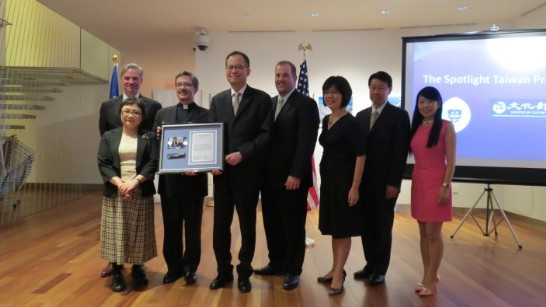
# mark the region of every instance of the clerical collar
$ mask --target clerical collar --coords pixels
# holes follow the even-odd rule
[[[182,106],[181,107],[185,110],[188,110],[189,111],[195,108],[195,102],[193,102],[189,104],[184,104],[178,103],[178,107]]]

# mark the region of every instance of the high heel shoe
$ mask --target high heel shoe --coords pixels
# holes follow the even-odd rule
[[[330,289],[329,296],[335,296],[340,294],[344,292],[344,288],[343,284],[345,280],[347,274],[346,273],[344,269],[343,271],[343,278],[342,283],[340,288],[335,288],[331,286],[330,285]]]
[[[332,277],[318,277],[317,280],[318,283],[331,283],[333,279]]]
[[[423,284],[419,282],[419,284],[418,282],[415,288],[415,292],[417,292],[417,293],[421,291],[423,287]],[[435,282],[435,284],[438,284],[440,282],[440,278],[441,277],[437,276]]]
[[[330,290],[329,295],[330,296],[335,296],[340,294],[343,293],[344,289],[343,283],[342,286],[340,288],[336,288],[330,287],[331,292]]]
[[[331,283],[333,279],[333,277],[326,277],[322,276],[324,277],[319,277],[317,278],[317,282],[322,283]],[[345,270],[343,270],[344,279],[344,281],[347,274]]]
[[[422,288],[418,294],[420,297],[429,296],[434,296],[436,293],[436,287],[429,288],[423,287]]]

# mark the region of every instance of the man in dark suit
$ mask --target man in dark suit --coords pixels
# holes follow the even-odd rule
[[[163,283],[172,283],[183,276],[187,284],[194,284],[197,278],[196,271],[200,262],[201,250],[201,232],[202,216],[204,199],[208,192],[207,173],[186,172],[179,174],[163,174],[159,176],[159,193],[161,197],[161,203],[164,231],[163,253],[168,270],[163,279]],[[199,81],[192,73],[184,71],[177,74],[175,78],[176,93],[179,100],[177,105],[168,107],[158,111],[155,119],[154,130],[164,124],[207,123],[210,119],[210,112],[206,109],[199,106],[194,102],[194,95],[198,91]],[[185,233],[185,249],[182,235],[184,226]]]
[[[314,151],[320,122],[317,104],[313,99],[295,90],[297,77],[296,68],[292,62],[282,61],[275,66],[275,85],[279,95],[272,99],[275,118],[271,132],[270,141],[266,163],[266,181],[262,190],[262,206],[263,218],[269,254],[269,264],[262,268],[255,270],[257,275],[274,275],[286,273],[283,284],[285,290],[293,289],[298,286],[305,255],[305,226],[307,211],[307,198],[308,190],[312,183],[311,161]]]
[[[162,108],[160,103],[152,99],[143,96],[139,92],[143,79],[143,70],[138,64],[130,63],[123,66],[120,72],[120,76],[122,83],[123,94],[119,96],[106,101],[101,104],[99,122],[99,129],[101,136],[107,131],[121,126],[121,122],[119,114],[119,107],[122,101],[130,97],[135,97],[142,101],[146,108],[146,116],[143,121],[142,126],[144,130],[152,130],[152,128],[157,111]]]
[[[233,280],[233,269],[231,251],[231,233],[230,229],[235,208],[238,215],[242,241],[238,257],[240,262],[237,266],[238,278],[238,288],[243,293],[251,291],[251,284],[249,278],[253,272],[251,264],[255,249],[256,225],[256,209],[259,195],[259,191],[263,181],[265,161],[265,157],[273,116],[270,96],[264,92],[253,88],[247,85],[247,78],[250,73],[250,65],[248,56],[240,51],[235,51],[226,56],[225,67],[226,77],[232,88],[215,95],[212,99],[210,109],[214,122],[224,122],[224,171],[214,170],[214,217],[213,246],[217,263],[218,276],[210,283],[210,289],[218,289],[223,287]]]
[[[138,64],[130,63],[123,66],[120,72],[122,83],[123,95],[111,99],[106,101],[101,104],[99,119],[99,131],[101,136],[107,131],[117,128],[122,126],[120,115],[120,104],[128,98],[133,97],[139,98],[143,102],[146,109],[146,115],[141,125],[144,130],[152,130],[154,119],[158,110],[162,108],[161,104],[158,102],[140,95],[139,91],[143,78],[143,70]],[[112,275],[113,269],[111,262],[101,271],[101,277],[106,277]]]
[[[392,88],[392,79],[390,75],[382,71],[370,75],[368,82],[370,98],[372,102],[372,106],[359,112],[356,117],[364,131],[365,138],[367,142],[365,169],[360,187],[363,207],[363,230],[362,241],[366,263],[364,269],[354,273],[354,279],[369,279],[372,286],[384,283],[390,259],[392,240],[392,229],[394,218],[394,208],[399,193],[409,147],[410,135],[410,128],[409,117],[406,111],[390,104],[387,100]]]

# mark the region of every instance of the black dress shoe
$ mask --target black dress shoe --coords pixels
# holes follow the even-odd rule
[[[148,277],[147,279],[146,273],[142,265],[133,265],[132,269],[131,274],[135,281],[137,285],[147,285],[148,283]]]
[[[353,274],[354,279],[369,279],[373,274],[372,270],[366,267],[363,269],[358,271]]]
[[[113,267],[111,262],[109,262],[106,266],[101,272],[101,277],[107,277],[112,275],[113,273]]]
[[[168,271],[164,276],[163,279],[163,283],[165,284],[169,284],[174,282],[183,276],[185,275],[183,273],[175,272]]]
[[[291,290],[297,287],[299,283],[300,279],[299,275],[297,275],[287,274],[284,279],[283,284],[283,289],[286,290]]]
[[[195,284],[197,279],[197,276],[195,271],[187,271],[184,276],[184,279],[187,284]]]
[[[282,271],[275,268],[269,265],[264,266],[264,267],[254,270],[254,273],[258,275],[270,276],[275,275],[282,275]]]
[[[370,285],[374,286],[377,285],[383,284],[385,281],[385,275],[379,274],[374,274],[370,276]]]
[[[226,276],[228,277],[222,276],[217,276],[211,283],[209,287],[210,289],[214,290],[225,287],[227,284],[233,281],[233,276]]]
[[[238,282],[238,287],[239,291],[243,293],[247,293],[251,291],[252,287],[250,281],[248,277],[239,277]]]
[[[122,274],[118,272],[114,272],[112,275],[112,290],[115,292],[120,292],[125,290],[126,285]]]

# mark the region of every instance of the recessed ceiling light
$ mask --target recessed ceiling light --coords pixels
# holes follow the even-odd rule
[[[313,17],[318,17],[319,15],[319,13],[317,12],[311,12],[310,16]]]
[[[251,14],[249,13],[244,13],[243,16],[245,18],[250,18],[251,16]]]
[[[457,6],[457,10],[462,11],[468,10],[466,9],[469,8],[465,5],[459,5],[461,6]]]
[[[382,11],[381,9],[381,14],[385,15],[390,13],[390,10],[388,9],[383,9]]]

